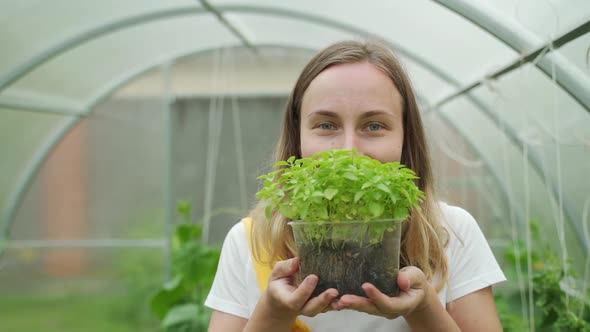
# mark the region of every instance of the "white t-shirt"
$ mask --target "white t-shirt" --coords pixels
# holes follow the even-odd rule
[[[468,212],[461,208],[440,203],[443,219],[443,225],[449,229],[449,244],[445,251],[449,259],[449,280],[438,294],[441,303],[445,304],[475,291],[506,280],[489,246],[476,221]],[[217,272],[205,305],[213,309],[248,319],[252,314],[261,294],[253,265],[244,224],[240,222],[230,230],[224,242]],[[373,331],[377,332],[410,331],[409,327],[403,317],[392,320],[351,310],[342,310],[320,314],[312,318],[304,316],[299,317],[313,332],[336,331]],[[433,279],[438,280],[436,274]]]

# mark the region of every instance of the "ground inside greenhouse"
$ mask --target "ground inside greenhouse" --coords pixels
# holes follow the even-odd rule
[[[51,294],[32,296],[19,296],[13,295],[0,297],[0,319],[2,331],[25,332],[34,331],[57,332],[72,331],[101,332],[105,331],[114,332],[151,332],[156,331],[159,324],[154,318],[130,317],[126,311],[126,297],[115,294],[103,293],[89,293]]]

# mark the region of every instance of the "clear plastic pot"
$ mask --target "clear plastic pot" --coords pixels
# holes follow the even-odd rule
[[[319,276],[319,282],[312,296],[317,296],[327,289],[336,288],[340,295],[351,294],[362,296],[366,296],[361,287],[363,283],[368,282],[374,285],[382,292],[390,296],[395,296],[399,294],[399,288],[397,284],[397,276],[399,268],[400,244],[402,221],[389,219],[363,221],[341,221],[319,222],[295,221],[288,223],[292,228],[297,249],[297,254],[300,258],[300,267],[297,277],[298,283],[311,273]]]

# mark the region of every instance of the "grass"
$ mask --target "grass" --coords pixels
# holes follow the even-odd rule
[[[158,322],[153,319],[137,319],[125,313],[125,304],[130,300],[123,295],[111,294],[74,293],[65,295],[61,294],[20,296],[0,296],[0,332],[28,332],[32,331],[57,332],[102,332],[106,331],[113,332],[138,332],[157,331]]]

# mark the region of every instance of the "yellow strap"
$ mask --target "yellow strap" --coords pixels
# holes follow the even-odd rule
[[[266,290],[271,273],[272,269],[268,264],[264,264],[260,262],[252,257],[252,259],[258,282],[261,292],[263,292]],[[248,217],[242,220],[245,226],[249,245],[252,253],[253,245],[251,237],[252,219]],[[306,324],[299,319],[296,319],[295,324],[291,332],[312,332],[306,325]]]

